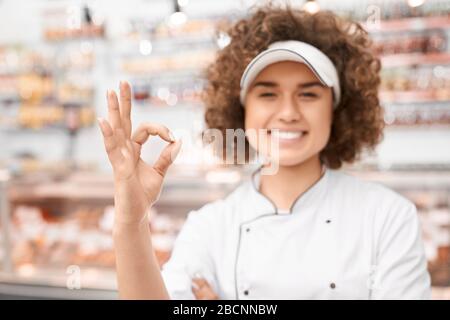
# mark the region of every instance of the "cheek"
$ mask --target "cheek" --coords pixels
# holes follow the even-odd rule
[[[274,106],[269,104],[256,101],[253,99],[248,99],[245,108],[245,129],[255,128],[254,129],[266,128],[271,119],[274,115]]]
[[[257,149],[256,147],[258,143],[258,137],[257,132],[258,126],[258,122],[253,113],[246,110],[245,115],[244,129],[245,129],[247,139],[250,145],[251,146],[255,149]]]
[[[309,116],[309,122],[311,130],[312,136],[314,139],[314,144],[318,147],[323,148],[328,142],[331,130],[332,116],[332,112],[331,108],[327,108],[323,110],[315,109]]]
[[[248,129],[257,128],[258,126],[259,121],[260,113],[257,112],[257,105],[253,103],[250,101],[248,101],[245,107],[245,121],[244,125],[246,130]]]
[[[258,144],[258,138],[262,138],[259,130],[267,128],[267,125],[270,119],[271,115],[264,111],[265,109],[261,106],[256,105],[258,104],[252,103],[247,103],[245,109],[245,115],[244,128],[247,134],[247,139],[250,145],[255,149]]]

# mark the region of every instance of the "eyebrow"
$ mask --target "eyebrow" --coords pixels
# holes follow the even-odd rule
[[[278,87],[279,85],[279,84],[275,82],[265,81],[260,81],[253,84],[252,88],[254,88],[258,86],[267,87]],[[325,85],[318,81],[311,81],[313,82],[300,83],[296,86],[302,88],[306,88],[316,86],[325,87]]]

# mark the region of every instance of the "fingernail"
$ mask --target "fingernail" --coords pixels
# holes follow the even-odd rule
[[[110,89],[106,90],[106,98],[108,99],[110,95],[110,90],[108,90]]]
[[[103,123],[103,118],[99,117],[98,116],[97,120],[100,125]]]
[[[169,132],[169,136],[172,142],[176,141],[175,140],[175,138],[173,134],[171,133],[173,132]]]

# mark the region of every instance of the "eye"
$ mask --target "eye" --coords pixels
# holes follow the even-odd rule
[[[267,92],[263,93],[262,93],[258,96],[261,97],[275,97],[276,95],[275,93]]]
[[[317,96],[318,95],[312,92],[302,92],[304,93],[300,93],[299,96],[303,97],[312,98],[316,98]]]

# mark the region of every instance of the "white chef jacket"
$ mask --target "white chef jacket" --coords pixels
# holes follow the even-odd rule
[[[224,199],[210,203],[198,210],[190,212],[186,221],[176,240],[170,260],[163,266],[162,274],[171,299],[195,299],[191,289],[192,277],[197,274],[207,280],[220,299],[430,299],[430,278],[423,246],[418,216],[414,204],[402,196],[378,183],[368,182],[336,170],[326,169],[321,178],[297,199],[289,212],[280,212],[269,199],[259,192],[260,169],[254,172],[251,179],[243,183]]]

